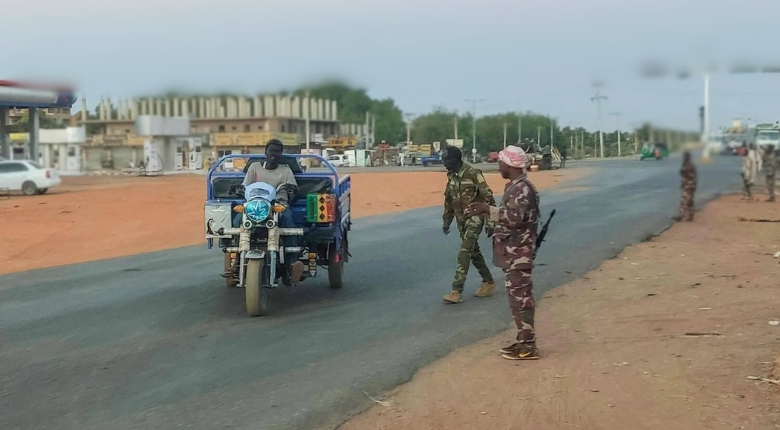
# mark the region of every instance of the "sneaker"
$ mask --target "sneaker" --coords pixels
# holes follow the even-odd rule
[[[509,360],[537,360],[539,357],[538,352],[535,346],[531,346],[527,344],[519,344],[514,350],[508,353],[502,354],[502,358]]]
[[[456,290],[452,290],[451,292],[444,296],[443,300],[447,303],[450,304],[454,304],[461,303],[461,301],[462,303],[461,292]]]
[[[489,297],[493,295],[496,286],[495,282],[491,281],[492,282],[483,282],[480,288],[474,293],[475,297]]]
[[[294,285],[301,281],[302,276],[305,269],[304,264],[300,261],[296,261],[291,265],[290,270],[290,282]]]
[[[500,354],[510,354],[512,353],[519,348],[520,348],[525,344],[520,342],[516,342],[506,347],[499,349]],[[531,340],[530,342],[535,342],[535,340]]]

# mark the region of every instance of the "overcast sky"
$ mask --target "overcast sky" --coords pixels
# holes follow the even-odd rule
[[[527,109],[559,117],[561,123],[594,127],[599,123],[592,84],[597,78],[604,81],[604,128],[616,128],[616,117],[608,114],[620,110],[623,127],[647,120],[663,125],[695,129],[698,125],[697,110],[704,96],[700,74],[683,81],[675,78],[640,80],[637,70],[641,61],[660,58],[675,66],[694,66],[700,59],[710,59],[725,67],[735,60],[780,64],[780,1],[774,0],[466,0],[11,0],[4,2],[0,16],[0,78],[34,78],[73,82],[92,106],[102,94],[115,98],[152,94],[169,89],[252,93],[290,88],[317,78],[342,77],[369,90],[372,97],[391,97],[407,112],[422,113],[438,105],[463,111],[472,108],[464,99],[485,99],[477,105],[478,114]],[[768,121],[780,120],[780,75],[731,75],[715,73],[711,85],[711,119],[714,127],[728,124],[733,116]]]

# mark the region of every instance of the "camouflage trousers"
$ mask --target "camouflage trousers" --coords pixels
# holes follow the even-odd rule
[[[694,214],[694,199],[695,187],[683,187],[682,190],[681,200],[679,209],[678,214],[679,219],[682,220],[692,221]]]
[[[767,175],[766,178],[766,183],[769,196],[773,199],[775,198],[775,175],[773,174],[771,175]]]
[[[533,296],[532,270],[505,270],[505,284],[507,291],[511,313],[518,330],[517,341],[521,343],[526,343],[535,344],[534,318],[535,312],[535,304]]]
[[[473,217],[462,222],[458,222],[458,227],[461,239],[461,246],[457,256],[457,264],[452,289],[462,293],[471,263],[477,269],[484,282],[494,282],[492,275],[478,245],[478,239],[483,230],[484,224],[483,220],[476,221]]]

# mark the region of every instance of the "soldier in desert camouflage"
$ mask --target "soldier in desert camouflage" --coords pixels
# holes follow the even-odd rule
[[[442,153],[442,161],[448,171],[447,175],[448,180],[444,195],[443,232],[448,235],[452,221],[456,220],[461,239],[461,245],[457,258],[457,265],[451,292],[444,296],[444,302],[451,304],[460,303],[470,265],[473,264],[478,271],[482,278],[482,284],[475,294],[476,297],[487,297],[493,294],[495,287],[495,282],[484,258],[479,248],[478,239],[484,227],[488,231],[488,235],[492,234],[490,226],[486,226],[485,215],[466,216],[464,211],[469,204],[476,202],[496,204],[493,195],[481,171],[462,161],[462,152],[456,147],[446,147]]]
[[[508,347],[501,349],[502,357],[511,360],[531,360],[538,359],[534,326],[535,303],[533,296],[532,271],[534,266],[533,258],[536,245],[538,221],[540,216],[539,197],[534,185],[529,181],[525,172],[527,161],[525,152],[517,146],[509,146],[499,153],[499,165],[502,177],[511,181],[506,185],[500,208],[484,203],[473,203],[467,210],[467,215],[489,214],[489,220],[497,222],[494,234],[494,264],[503,269],[510,307],[518,332],[515,343]]]
[[[766,183],[769,196],[768,202],[775,202],[775,181],[778,161],[776,151],[774,146],[768,146],[764,153],[764,164],[766,179]]]
[[[680,221],[692,221],[694,216],[694,196],[697,185],[697,174],[695,166],[692,162],[690,153],[687,150],[683,155],[683,162],[680,172],[681,180],[681,191],[682,189],[681,201],[678,214],[675,220]]]

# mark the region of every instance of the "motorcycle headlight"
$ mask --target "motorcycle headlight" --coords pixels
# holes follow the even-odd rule
[[[244,204],[244,211],[248,219],[256,223],[259,223],[266,220],[270,216],[271,212],[271,205],[269,201],[263,200],[253,200]]]

